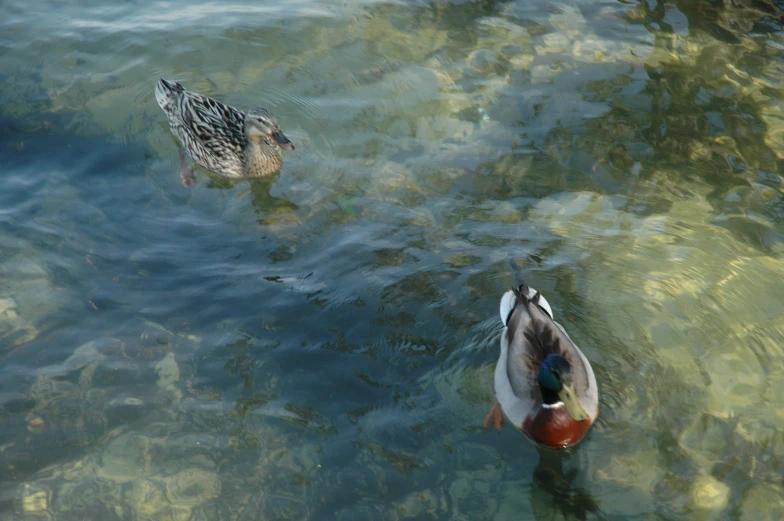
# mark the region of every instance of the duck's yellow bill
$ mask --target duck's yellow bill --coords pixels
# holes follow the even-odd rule
[[[577,397],[573,384],[568,386],[564,385],[559,393],[559,397],[564,404],[569,415],[576,421],[583,421],[588,419],[588,414],[580,403]]]

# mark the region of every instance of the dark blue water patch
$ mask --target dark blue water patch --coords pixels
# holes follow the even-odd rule
[[[64,133],[63,115],[42,114],[41,118],[48,118],[54,128],[50,131],[42,131],[23,133],[9,131],[19,127],[19,123],[10,118],[4,119],[4,133],[0,135],[7,139],[11,135],[24,138],[26,146],[16,148],[8,147],[6,141],[0,141],[0,155],[4,165],[11,171],[29,169],[30,175],[46,180],[48,171],[62,172],[69,182],[73,183],[84,176],[104,176],[108,173],[113,173],[118,176],[127,175],[128,167],[144,158],[145,149],[137,143],[118,145],[108,136],[76,136]],[[40,175],[35,175],[32,171],[37,171]]]
[[[56,134],[40,133],[26,136],[26,145],[19,150],[0,146],[0,160],[4,166],[4,189],[0,195],[0,204],[14,220],[8,231],[40,245],[42,250],[65,246],[75,250],[86,249],[94,242],[94,234],[100,236],[100,228],[109,224],[115,225],[105,235],[123,240],[120,223],[112,223],[101,203],[107,199],[105,193],[95,193],[91,176],[99,176],[117,179],[134,173],[128,168],[142,158],[142,149],[136,145],[117,146],[104,139],[75,138]]]
[[[143,156],[141,148],[133,145],[116,146],[104,140],[74,138],[64,142],[60,136],[43,135],[34,146],[2,156],[11,176],[23,180],[17,189],[4,192],[2,203],[17,210],[8,232],[17,234],[44,251],[54,249],[58,255],[45,254],[48,270],[55,282],[70,286],[81,298],[77,306],[62,313],[85,328],[60,331],[56,349],[52,349],[52,337],[47,337],[41,365],[64,359],[90,336],[125,323],[129,314],[146,313],[150,318],[167,317],[167,321],[197,323],[205,328],[240,312],[241,321],[258,328],[260,316],[267,312],[301,328],[287,339],[286,345],[342,351],[344,345],[331,330],[349,332],[356,328],[373,330],[372,321],[378,315],[341,302],[375,301],[359,279],[354,279],[353,261],[378,258],[364,254],[368,244],[357,244],[358,255],[343,268],[338,257],[349,255],[345,247],[337,249],[327,265],[322,264],[314,282],[303,283],[320,285],[326,272],[335,280],[327,285],[327,293],[322,290],[299,292],[271,281],[276,275],[265,265],[274,241],[262,242],[229,225],[198,226],[178,217],[173,229],[161,226],[175,210],[160,212],[148,205],[144,213],[139,208],[152,193],[132,165]],[[422,294],[416,279],[408,290],[405,276],[393,292],[404,298],[405,306],[393,305],[389,311],[415,313],[426,300],[438,299],[437,292]],[[356,351],[378,351],[374,343],[384,337],[383,329],[353,344]],[[297,257],[308,258],[327,244],[335,244],[333,237],[316,241]],[[70,189],[70,199],[63,200],[57,185]],[[336,308],[325,313],[319,299]],[[305,261],[306,269],[314,269],[319,262]],[[380,295],[383,301],[391,297],[390,289]],[[33,152],[38,148],[50,151],[44,156]],[[57,214],[52,215],[52,196],[56,202]],[[346,237],[347,228],[336,235]],[[39,350],[34,345],[27,355]],[[126,191],[129,185],[139,189]],[[183,207],[183,214],[193,210]]]
[[[211,277],[209,266],[229,265],[242,243],[227,251],[230,245],[225,226],[204,227],[190,224],[187,219],[177,219],[176,209],[158,213],[149,200],[161,197],[135,167],[143,157],[143,148],[133,145],[114,145],[105,140],[71,139],[64,141],[58,136],[42,136],[39,141],[21,151],[3,154],[10,183],[0,199],[6,208],[14,208],[8,232],[23,238],[44,252],[55,279],[67,281],[69,286],[77,285],[88,298],[82,301],[99,311],[128,309],[132,299],[126,297],[156,294],[150,288],[162,291],[191,291],[195,294],[220,294],[220,289],[234,284],[219,270]],[[158,314],[170,314],[178,311],[164,302],[174,302],[163,293],[150,308],[159,308]],[[251,259],[255,237],[245,236],[245,257]],[[194,278],[175,276],[183,268],[193,274]],[[92,271],[90,278],[72,276],[81,270],[83,274]],[[47,156],[37,153],[38,148],[48,150]],[[126,293],[130,287],[141,291],[134,294]],[[262,251],[255,258],[264,258],[269,251]],[[171,206],[164,199],[159,206]],[[192,210],[183,208],[184,215]]]
[[[28,479],[38,471],[46,467],[60,462],[67,461],[73,458],[75,448],[87,443],[90,438],[95,442],[99,435],[89,436],[84,429],[71,426],[62,427],[48,423],[44,432],[33,434],[27,432],[25,418],[19,418],[7,423],[3,430],[10,429],[19,434],[14,437],[3,436],[7,443],[14,443],[4,453],[4,462],[6,463],[0,471],[0,482],[23,481]],[[43,420],[49,421],[50,417]]]
[[[53,117],[47,114],[39,114],[41,111],[45,113],[50,101],[49,93],[43,88],[40,75],[37,70],[31,74],[26,70],[25,73],[19,73],[11,75],[0,74],[0,120],[7,125],[0,126],[0,135],[21,127],[32,128],[34,121],[39,121]],[[11,117],[4,117],[5,113],[15,114],[20,113],[25,113],[29,116],[20,122]]]
[[[770,16],[765,16],[755,22],[752,29],[751,33],[754,34],[766,35],[780,33],[784,30],[784,21],[782,21],[782,17],[777,18]]]

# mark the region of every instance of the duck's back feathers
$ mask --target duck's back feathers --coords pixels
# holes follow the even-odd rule
[[[242,159],[246,142],[244,113],[214,99],[188,91],[179,83],[160,79],[156,86],[156,100],[163,111],[167,114],[172,132],[178,137],[191,157],[197,162],[209,169],[226,175],[235,176],[242,174],[244,167]]]
[[[522,286],[518,292],[518,301],[519,311],[511,317],[507,333],[511,350],[525,356],[529,364],[529,369],[534,375],[546,357],[551,354],[558,354],[563,356],[574,366],[572,358],[574,353],[573,345],[562,328],[557,327],[551,316],[541,305],[542,300],[541,293],[534,292],[533,296],[528,296],[532,291],[526,286]],[[579,358],[577,362],[581,365]]]

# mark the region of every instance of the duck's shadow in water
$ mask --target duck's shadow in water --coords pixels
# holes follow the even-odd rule
[[[293,215],[299,207],[295,204],[287,200],[272,196],[270,192],[273,184],[278,177],[279,173],[261,178],[248,178],[234,179],[223,177],[208,171],[202,170],[206,175],[207,179],[206,186],[209,189],[226,190],[234,188],[238,183],[248,183],[248,190],[242,192],[236,197],[240,198],[245,197],[249,192],[252,198],[251,202],[256,211],[262,218],[259,223],[264,224],[284,216]]]
[[[599,504],[585,488],[576,487],[572,484],[578,476],[579,468],[572,468],[564,471],[564,462],[569,460],[570,454],[561,452],[538,449],[539,459],[533,473],[533,481],[530,490],[530,501],[534,517],[539,521],[552,521],[560,519],[586,521],[590,518],[597,519],[606,519],[601,512]]]

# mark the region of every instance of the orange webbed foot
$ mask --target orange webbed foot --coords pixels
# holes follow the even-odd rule
[[[189,188],[191,186],[195,185],[196,179],[195,181],[195,176],[192,171],[189,170],[185,171],[181,171],[180,177],[182,184],[185,188]]]
[[[185,188],[195,185],[195,176],[192,170],[188,168],[186,160],[184,155],[181,150],[179,153],[181,161],[180,177],[182,184]]]
[[[486,417],[483,426],[487,429],[492,423],[496,429],[501,429],[503,422],[503,418],[501,408],[499,403],[496,400],[493,407]]]

